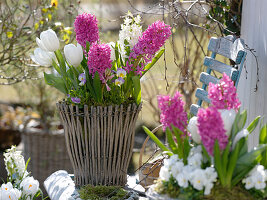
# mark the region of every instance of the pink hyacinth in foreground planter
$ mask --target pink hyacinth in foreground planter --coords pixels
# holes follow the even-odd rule
[[[182,99],[182,95],[178,92],[177,91],[173,97],[168,96],[170,95],[163,96],[165,95],[159,95],[158,98],[158,106],[161,112],[160,117],[160,121],[163,125],[163,130],[165,131],[167,127],[171,129],[172,129],[171,125],[173,125],[181,130],[185,133],[186,133],[187,119],[187,114],[184,109],[185,104]]]
[[[200,109],[198,112],[197,119],[198,125],[197,123],[199,133],[203,144],[210,155],[213,155],[213,148],[216,140],[218,140],[220,149],[224,150],[228,142],[228,137],[225,133],[227,132],[224,128],[223,120],[222,120],[220,112],[215,108],[214,107],[210,107],[206,109]]]

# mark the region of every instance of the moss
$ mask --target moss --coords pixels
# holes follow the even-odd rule
[[[231,199],[244,200],[255,200],[259,198],[254,198],[247,190],[242,187],[243,186],[238,185],[231,189],[225,188],[224,188],[220,185],[215,185],[211,192],[211,194],[207,196],[204,196],[203,200],[227,200]]]
[[[80,196],[81,199],[86,200],[108,200],[108,199],[112,200],[116,200],[123,199],[128,197],[128,192],[121,187],[117,186],[98,186],[86,185],[79,190]]]

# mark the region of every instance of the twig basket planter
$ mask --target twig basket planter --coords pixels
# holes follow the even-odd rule
[[[68,105],[63,102],[59,102],[57,105],[64,128],[67,148],[74,171],[74,180],[77,187],[88,184],[97,185],[125,185],[127,181],[127,169],[131,158],[134,141],[135,129],[136,120],[141,109],[141,105],[131,104],[126,107],[121,105],[102,107],[89,107],[85,104],[82,110],[77,107],[79,106]]]

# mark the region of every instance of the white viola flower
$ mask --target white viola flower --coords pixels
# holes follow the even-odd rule
[[[120,68],[118,68],[116,73],[117,77],[121,77],[122,78],[126,77],[126,71],[124,69]]]
[[[32,177],[27,177],[21,182],[20,186],[23,190],[23,194],[27,196],[32,196],[32,197],[38,192],[39,188],[39,182]]]
[[[9,182],[6,184],[2,184],[0,194],[1,192],[1,200],[18,200],[21,196],[21,191],[17,190],[19,189],[13,188],[13,185]]]
[[[204,172],[207,180],[209,182],[216,182],[217,176],[218,176],[216,171],[214,167],[207,167]]]
[[[168,168],[164,166],[162,167],[161,167],[160,171],[159,176],[161,180],[168,181],[170,178],[170,173]]]
[[[202,154],[202,146],[200,145],[199,145],[192,147],[190,150],[190,151],[189,155],[191,156],[198,153]]]
[[[47,51],[53,52],[59,49],[59,40],[56,34],[52,29],[48,29],[48,30],[41,32],[40,36],[40,40],[39,38],[36,38],[36,41],[39,47],[44,50]]]
[[[181,173],[184,166],[184,163],[181,161],[174,163],[171,167],[170,165],[170,170],[173,177],[175,177],[180,173]]]
[[[202,155],[203,154],[197,153],[192,156],[188,157],[188,164],[195,168],[200,168],[202,163],[203,158]]]
[[[178,162],[179,159],[177,154],[172,155],[170,158],[167,159],[164,159],[164,167],[165,165],[168,169],[169,168],[177,162]]]
[[[30,56],[33,61],[34,62],[39,65],[44,66],[51,66],[52,64],[52,60],[55,59],[55,56],[53,52],[49,52],[44,50],[40,48],[36,48],[33,55],[30,55]]]
[[[224,123],[224,128],[226,131],[226,135],[228,135],[229,136],[231,132],[232,126],[235,120],[236,115],[236,111],[233,109],[229,110],[225,109],[221,110],[219,110],[221,114],[222,119]]]
[[[266,186],[265,180],[265,176],[261,176],[263,175],[259,173],[254,176],[252,176],[252,181],[253,179],[255,189],[260,190],[264,189]]]
[[[81,63],[83,59],[83,51],[82,47],[78,42],[76,47],[74,44],[71,44],[65,45],[64,50],[64,54],[66,59],[69,64],[75,67],[79,66]]]
[[[177,181],[179,186],[185,188],[189,187],[188,186],[188,174],[183,173],[179,173],[175,178]]]
[[[115,85],[120,86],[126,81],[122,78],[120,76],[119,78],[115,80]]]
[[[200,144],[201,142],[201,137],[198,131],[197,122],[197,117],[195,116],[191,118],[187,127],[188,130],[191,134],[192,138],[195,143]]]
[[[245,188],[248,190],[254,187],[255,185],[254,181],[250,175],[249,177],[248,177],[242,180],[244,181],[241,181],[245,184]]]
[[[209,195],[211,192],[212,187],[213,189],[214,184],[209,182],[209,184],[208,182],[205,186],[204,195]]]
[[[249,133],[247,129],[244,129],[242,130],[236,134],[236,135],[233,141],[232,148],[234,149],[236,144],[237,144],[238,141],[244,137],[246,137],[250,134]]]
[[[110,57],[112,61],[116,60],[115,53],[115,43],[114,42],[110,42],[106,44],[110,45],[109,46],[111,50],[111,56]]]
[[[202,190],[204,187],[206,183],[206,178],[203,170],[201,169],[197,169],[193,172],[192,179],[190,181],[194,188],[198,190]]]

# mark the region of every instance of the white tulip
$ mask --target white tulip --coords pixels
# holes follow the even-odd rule
[[[229,110],[223,109],[225,110],[220,110],[221,116],[224,123],[224,128],[226,131],[226,135],[228,135],[229,136],[231,132],[232,126],[235,120],[236,114],[235,110],[233,109]]]
[[[32,177],[26,177],[21,183],[20,185],[22,189],[23,187],[23,194],[27,196],[33,196],[38,192],[39,188],[39,182]]]
[[[83,50],[81,45],[79,44],[78,43],[76,47],[74,44],[69,44],[64,47],[64,51],[65,57],[68,63],[73,66],[75,67],[79,66],[83,59]]]
[[[36,38],[36,41],[39,47],[44,50],[47,51],[53,52],[59,49],[59,40],[56,34],[52,29],[48,29],[48,30],[41,32],[40,36],[40,40],[39,38]]]
[[[55,59],[55,56],[53,52],[49,52],[45,51],[40,48],[36,48],[34,51],[34,55],[30,55],[32,60],[37,64],[43,66],[51,66],[52,64],[52,60]]]
[[[197,121],[197,117],[195,116],[190,119],[187,129],[188,129],[188,130],[191,134],[192,138],[195,143],[200,144],[201,142],[201,138],[198,132]]]
[[[233,141],[233,148],[234,150],[235,146],[240,139],[242,139],[242,138],[247,136],[248,134],[249,136],[249,133],[247,129],[244,129],[242,130],[236,134],[236,135]]]

